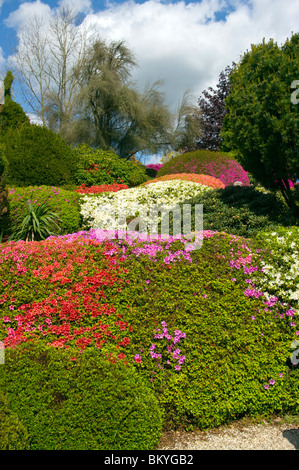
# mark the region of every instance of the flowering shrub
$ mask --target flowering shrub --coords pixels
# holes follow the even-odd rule
[[[269,231],[261,232],[257,234],[257,238],[267,249],[260,262],[262,275],[254,281],[266,292],[268,297],[274,296],[280,299],[280,301],[290,303],[296,310],[296,314],[299,315],[299,227],[293,227],[287,228],[280,227],[275,232]]]
[[[179,424],[185,427],[196,426],[203,429],[220,425],[246,415],[269,414],[290,411],[298,413],[298,370],[288,363],[291,343],[298,337],[298,315],[286,301],[283,305],[273,297],[279,297],[278,292],[271,292],[271,299],[266,296],[266,286],[259,285],[260,261],[266,247],[260,242],[216,232],[205,232],[202,248],[188,253],[188,257],[171,257],[184,249],[184,240],[167,240],[143,241],[138,238],[130,240],[118,239],[107,241],[100,230],[53,238],[40,242],[10,242],[1,247],[0,254],[1,295],[0,300],[0,332],[7,351],[38,345],[43,348],[52,348],[58,358],[69,353],[68,360],[55,374],[56,397],[63,408],[63,396],[70,397],[65,372],[88,354],[91,359],[95,353],[102,353],[114,365],[133,367],[155,394],[165,414],[164,425]],[[70,414],[66,415],[64,436],[74,436],[80,429],[78,418],[83,409],[76,408],[83,396],[81,382],[75,388],[72,412],[77,414],[74,427],[70,428]],[[152,353],[164,355],[163,367],[151,382],[153,366],[159,364]],[[41,415],[30,411],[33,401],[30,397],[27,408],[26,428],[34,415],[35,424]],[[35,367],[40,367],[38,376],[50,380],[45,366],[35,360]],[[15,392],[11,391],[15,411],[20,402],[15,381]],[[51,440],[55,433],[43,437],[40,431],[39,442]],[[57,407],[53,418],[58,419],[61,408]],[[175,370],[180,362],[184,364],[181,371]],[[36,375],[29,373],[31,381]],[[90,424],[90,414],[85,421]],[[154,330],[159,337],[153,338]]]
[[[116,192],[123,189],[128,189],[128,187],[126,184],[118,183],[120,184],[114,183],[110,185],[91,186],[89,187],[84,184],[78,187],[75,191],[81,194],[95,194],[105,192]]]
[[[145,166],[148,168],[153,169],[157,171],[161,169],[163,165],[164,164],[149,164]]]
[[[116,217],[120,209],[120,216],[127,214],[127,218],[134,218],[140,213],[148,212],[151,206],[159,205],[163,205],[170,208],[182,201],[188,200],[197,195],[203,194],[213,189],[205,185],[188,181],[172,180],[174,181],[159,181],[153,185],[149,185],[145,187],[131,188],[125,191],[120,191],[116,193],[108,193],[98,196],[83,196],[81,203],[81,214],[86,228],[115,229],[123,229],[124,225]],[[149,226],[150,215],[144,214],[144,221]],[[162,218],[153,218],[153,223]]]
[[[143,184],[147,185],[151,183],[153,183],[161,181],[168,181],[176,179],[186,181],[190,181],[214,188],[224,188],[225,186],[221,181],[211,176],[206,175],[202,175],[187,173],[183,173],[181,174],[177,174],[161,176],[161,177],[153,179]]]
[[[112,152],[99,149],[94,149],[86,145],[81,145],[76,148],[79,159],[78,168],[75,177],[76,185],[96,186],[106,184],[113,184],[115,181],[118,184],[122,182],[130,187],[136,186],[147,180],[146,170],[144,166],[134,161],[122,159],[116,154]]]
[[[189,152],[177,156],[164,164],[162,168],[158,172],[157,177],[163,176],[167,174],[195,173],[208,175],[220,180],[225,186],[232,185],[237,181],[241,182],[244,187],[250,185],[248,174],[241,166],[240,164],[227,154],[217,152],[202,150],[197,151]]]

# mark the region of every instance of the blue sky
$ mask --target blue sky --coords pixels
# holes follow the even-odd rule
[[[91,24],[102,38],[108,41],[117,40],[124,40],[133,53],[138,65],[131,75],[137,86],[142,90],[147,82],[163,81],[162,90],[171,109],[175,110],[187,89],[190,91],[192,100],[195,105],[199,97],[209,86],[215,87],[221,71],[233,61],[237,62],[250,46],[272,38],[280,45],[294,32],[298,32],[299,18],[299,0],[204,0],[200,1],[136,0],[101,1],[89,0],[65,0],[53,1],[39,0],[26,2],[18,0],[0,0],[0,78],[4,77],[6,70],[11,68],[13,53],[19,42],[21,28],[26,25],[35,14],[51,16],[59,5],[75,7],[86,24]],[[14,83],[14,95],[16,100],[21,103],[26,111],[30,112],[18,88],[18,83]]]

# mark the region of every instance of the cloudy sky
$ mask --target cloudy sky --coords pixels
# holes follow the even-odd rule
[[[94,26],[102,38],[108,40],[124,40],[135,56],[138,66],[133,72],[132,78],[141,90],[147,81],[163,80],[167,103],[175,110],[187,88],[191,91],[195,103],[204,90],[210,86],[215,87],[221,71],[233,61],[237,62],[250,46],[272,38],[280,45],[294,32],[298,32],[299,18],[299,0],[204,0],[200,1],[140,0],[114,0],[110,1],[82,0],[68,0],[52,1],[40,0],[23,2],[19,0],[0,0],[0,69],[2,76],[9,67],[10,57],[18,43],[18,35],[22,27],[36,14],[49,18],[56,8],[62,5],[75,7],[85,22]],[[15,98],[23,105],[22,98],[15,89]]]

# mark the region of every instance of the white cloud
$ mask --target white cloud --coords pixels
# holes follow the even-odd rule
[[[75,14],[80,13],[89,14],[92,10],[92,4],[91,0],[60,0],[58,4],[59,7],[72,10]]]
[[[51,9],[49,5],[43,3],[39,0],[34,1],[36,2],[27,2],[21,3],[18,9],[10,13],[8,17],[5,21],[5,25],[10,28],[14,29],[18,32],[25,26],[35,17],[39,18],[44,21],[45,21],[51,17]]]
[[[176,108],[186,89],[191,89],[195,103],[204,90],[210,86],[216,87],[220,72],[233,62],[237,62],[244,53],[253,45],[272,38],[280,45],[293,33],[298,32],[299,16],[299,0],[289,0],[285,2],[278,0],[204,0],[186,4],[184,1],[172,2],[165,0],[148,0],[143,3],[136,3],[132,0],[119,3],[107,2],[105,9],[99,12],[95,0],[93,12],[91,0],[60,0],[56,6],[71,6],[85,16],[84,24],[94,25],[100,37],[107,40],[124,40],[135,56],[138,66],[134,71],[133,78],[138,86],[142,90],[147,81],[153,82],[160,79],[164,80],[163,89],[166,93],[167,102]],[[45,19],[50,18],[54,12],[48,5],[38,1],[21,3],[18,9],[10,14],[6,21],[6,25],[15,28],[18,33],[33,15],[40,15]],[[226,14],[222,21],[218,21],[221,12]]]
[[[148,80],[164,79],[169,103],[177,104],[186,89],[190,87],[196,100],[208,86],[216,86],[220,72],[234,61],[238,61],[243,53],[250,48],[251,44],[272,38],[280,44],[298,27],[299,13],[299,5],[297,0],[290,0],[286,3],[279,0],[251,0],[250,6],[239,0],[232,1],[208,0],[186,4],[182,1],[175,3],[166,3],[155,0],[149,0],[141,4],[130,1],[120,4],[108,4],[106,10],[88,15],[85,21],[96,25],[100,35],[108,40],[125,40],[130,49],[134,52],[139,68],[134,72],[134,77],[140,85]],[[228,7],[235,7],[234,11],[228,11],[225,21],[215,21],[215,14]]]

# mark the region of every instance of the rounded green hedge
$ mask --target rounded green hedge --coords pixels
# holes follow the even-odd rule
[[[142,165],[133,161],[122,159],[114,153],[109,151],[105,151],[98,149],[94,149],[87,145],[84,144],[77,147],[77,151],[79,158],[78,170],[75,179],[77,185],[85,184],[86,186],[90,186],[104,184],[112,184],[113,182],[126,184],[130,187],[134,187],[150,179],[147,175],[145,166]]]
[[[60,186],[67,184],[73,184],[77,165],[77,154],[59,135],[47,128],[33,124],[29,126],[24,126],[18,129],[11,129],[7,131],[4,140],[4,153],[9,163],[8,180],[8,184],[19,186],[39,185]]]
[[[9,410],[23,423],[29,435],[30,450],[142,450],[151,449],[156,446],[161,435],[162,423],[162,415],[156,399],[153,394],[140,378],[134,369],[119,362],[114,364],[106,359],[99,350],[87,350],[72,357],[73,352],[39,345],[28,344],[24,346],[6,350],[5,355],[5,365],[0,367],[0,388],[6,390],[9,398]],[[14,437],[18,430],[17,421],[12,435],[12,442],[6,444],[13,446]]]
[[[11,411],[9,405],[9,401],[6,394],[0,391],[0,450],[24,450],[29,448],[28,442],[29,436],[27,431],[23,424],[20,421],[16,413]],[[4,367],[3,365],[0,367]]]
[[[203,174],[215,177],[221,181],[226,185],[232,185],[238,181],[244,186],[250,185],[248,174],[236,160],[230,155],[226,153],[206,150],[195,150],[197,151],[186,152],[175,157],[165,163],[157,173],[157,177],[163,176],[167,174],[186,173],[194,173]]]
[[[247,237],[253,237],[261,230],[269,228],[273,229],[279,226],[291,226],[299,223],[298,217],[274,194],[268,193],[266,194],[252,187],[229,186],[223,189],[214,189],[206,193],[191,200],[185,201],[191,204],[203,204],[203,229],[208,230],[223,231],[232,234]],[[194,226],[194,215],[192,212],[191,219],[192,228]]]

